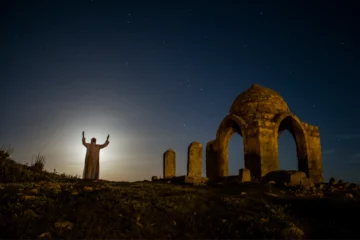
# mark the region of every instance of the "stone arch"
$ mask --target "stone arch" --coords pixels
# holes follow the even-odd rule
[[[309,178],[309,172],[308,151],[308,147],[307,134],[305,129],[303,125],[297,116],[290,112],[286,112],[288,113],[283,113],[276,116],[274,129],[275,133],[275,140],[278,141],[279,136],[283,131],[288,130],[294,138],[296,146],[298,162],[298,170],[305,172]]]
[[[219,126],[216,136],[216,142],[218,151],[218,155],[216,160],[217,162],[217,176],[228,176],[228,146],[231,136],[236,132],[240,134],[243,138],[244,142],[245,140],[244,130],[246,126],[246,122],[240,117],[232,114],[230,114],[223,119]]]

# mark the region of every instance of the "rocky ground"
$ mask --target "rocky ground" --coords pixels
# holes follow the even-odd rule
[[[200,239],[229,238],[259,238],[263,239],[278,238],[300,239],[319,238],[359,238],[357,217],[360,213],[360,189],[358,185],[333,181],[327,184],[310,185],[299,187],[276,186],[272,183],[252,183],[240,184],[236,182],[226,184],[200,185],[196,186],[163,182],[130,182],[86,181],[73,177],[40,171],[30,166],[20,165],[2,154],[0,160],[0,239],[40,238],[47,239],[65,238],[70,239],[90,239],[97,238],[118,239],[131,238],[152,239],[177,238]]]

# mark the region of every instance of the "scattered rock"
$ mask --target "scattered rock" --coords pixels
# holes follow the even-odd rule
[[[88,192],[93,191],[93,188],[90,186],[85,186],[84,189],[86,191],[90,191]]]
[[[343,185],[344,189],[348,189],[351,185],[349,182],[345,182]]]
[[[274,171],[270,172],[264,176],[262,180],[263,182],[267,182],[274,181],[276,184],[281,185],[292,186],[296,186],[301,185],[302,182],[306,181],[307,178],[305,173],[300,171],[294,171],[280,170],[278,171]]]
[[[279,196],[275,194],[270,192],[266,192],[265,195],[273,197],[277,197]]]
[[[250,182],[251,182],[251,175],[250,170],[246,168],[243,168],[239,170],[239,180],[241,183]]]
[[[315,191],[316,193],[316,188],[314,183],[309,179],[308,178],[304,178],[300,183],[300,184],[304,191],[310,191],[314,193]]]
[[[59,236],[63,236],[70,232],[73,228],[74,224],[68,221],[58,221],[60,222],[56,222],[54,225],[56,232]]]
[[[329,181],[329,184],[332,185],[336,185],[337,183],[334,177],[331,177]]]
[[[353,200],[354,198],[353,194],[349,193],[346,193],[345,195],[345,199],[348,200]]]
[[[31,219],[32,219],[32,220],[37,218],[38,216],[32,209],[29,209],[25,210],[23,214],[26,218]]]
[[[47,232],[40,234],[38,237],[38,238],[50,240],[51,238],[51,234],[48,232]]]
[[[285,239],[302,239],[304,236],[304,231],[295,225],[296,224],[290,223],[288,227],[283,230],[282,234]]]
[[[26,195],[22,197],[24,198],[23,199],[27,201],[30,200],[34,200],[38,198],[35,196],[30,195]]]
[[[60,184],[56,183],[48,183],[48,187],[51,189],[61,189],[61,188]]]
[[[156,176],[152,176],[151,180],[154,181],[158,180],[158,177]]]
[[[28,192],[34,194],[38,194],[39,190],[38,192],[38,189],[34,188],[35,189],[32,189]]]
[[[241,195],[242,196],[246,196],[248,194],[245,192],[241,192],[240,196]]]

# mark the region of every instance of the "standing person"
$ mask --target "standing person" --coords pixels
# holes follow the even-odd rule
[[[99,161],[100,149],[107,147],[109,143],[109,139],[110,135],[108,135],[105,143],[100,145],[96,145],[96,138],[92,138],[90,143],[86,143],[84,135],[84,130],[82,133],[82,142],[83,144],[87,149],[83,174],[83,179],[99,180]]]

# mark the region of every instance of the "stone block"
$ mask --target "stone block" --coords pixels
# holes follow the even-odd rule
[[[243,168],[241,169],[239,169],[239,178],[240,182],[244,183],[245,182],[250,182],[251,180],[251,174],[249,169]]]
[[[187,172],[187,176],[192,177],[201,177],[202,173],[202,145],[198,142],[195,141],[190,144],[188,148],[188,153]]]
[[[277,185],[297,186],[301,185],[305,182],[307,182],[307,177],[305,173],[300,171],[299,171],[298,171],[278,170],[280,171],[274,171],[270,172],[263,177],[262,180],[263,182],[267,182],[274,181]]]
[[[172,178],[176,176],[176,155],[174,150],[172,149],[170,149],[166,151],[163,156],[163,172],[164,178]]]

